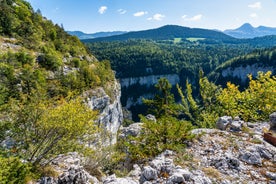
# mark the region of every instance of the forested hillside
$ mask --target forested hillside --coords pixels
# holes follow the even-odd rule
[[[261,71],[272,71],[272,75],[276,75],[276,49],[275,47],[273,48],[258,50],[248,54],[236,57],[225,62],[219,66],[212,72],[209,75],[210,80],[214,81],[219,84],[226,84],[226,82],[230,81],[236,84],[245,87],[248,83],[248,79],[246,75],[251,74],[255,77],[256,77],[258,72]]]
[[[231,42],[236,40],[236,39],[221,32],[206,29],[194,28],[185,27],[174,25],[167,25],[162,27],[154,29],[139,31],[129,32],[124,34],[113,36],[101,38],[92,39],[84,40],[84,42],[89,42],[110,41],[125,41],[129,39],[142,39],[163,40],[170,40],[176,38],[180,38],[184,39],[189,38],[201,38],[205,39],[209,41],[224,42]]]
[[[112,73],[108,71],[109,67],[107,63],[98,63],[94,56],[90,55],[80,41],[75,37],[71,36],[64,31],[62,27],[55,25],[50,21],[43,17],[39,11],[35,12],[28,2],[19,0],[10,0],[8,1],[1,1],[1,25],[0,30],[1,56],[1,66],[2,84],[6,90],[13,90],[13,92],[7,92],[8,95],[18,96],[18,93],[27,91],[29,94],[32,89],[38,89],[38,86],[43,87],[51,96],[62,95],[67,95],[69,91],[79,91],[92,87],[103,85],[109,77],[110,81],[113,78]],[[27,88],[24,85],[27,81],[24,81],[24,75],[33,75],[33,81],[28,81]],[[1,97],[7,100],[8,97]]]
[[[227,60],[232,58],[252,51],[254,47],[249,45],[215,44],[202,44],[196,41],[183,41],[179,43],[175,43],[168,41],[159,41],[159,42],[148,40],[129,40],[129,41],[86,43],[93,53],[97,58],[110,60],[112,67],[116,72],[117,77],[121,78],[130,77],[134,77],[146,75],[176,73],[181,74],[181,72],[186,73],[197,74],[199,68],[201,68],[207,73],[208,73]]]
[[[56,155],[70,151],[77,151],[83,154],[86,149],[79,141],[90,140],[93,136],[97,129],[93,120],[97,119],[97,112],[91,110],[83,103],[84,99],[81,97],[84,91],[98,87],[102,87],[108,91],[115,79],[112,71],[108,62],[100,62],[86,50],[85,46],[81,43],[77,37],[70,36],[59,25],[55,25],[49,20],[42,16],[40,11],[34,11],[28,2],[21,0],[1,0],[0,5],[0,126],[0,183],[26,183],[35,178],[39,177],[42,171],[40,167],[46,164],[45,160],[54,158]]]

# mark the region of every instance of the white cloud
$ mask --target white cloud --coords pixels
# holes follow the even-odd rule
[[[187,15],[183,15],[182,18],[183,19],[186,21],[200,21],[202,19],[203,15],[201,14],[197,14],[199,15],[196,15],[192,17],[189,18]]]
[[[259,17],[258,16],[256,13],[252,13],[251,15],[250,13],[250,17],[255,18]]]
[[[158,13],[156,14],[151,17],[150,17],[146,19],[150,21],[151,20],[162,21],[163,19],[164,17],[165,19],[165,15],[163,15]]]
[[[100,14],[104,14],[106,12],[107,8],[106,6],[101,6],[98,11]]]
[[[249,8],[256,9],[261,9],[262,7],[261,2],[256,2],[252,4],[249,4],[248,6]]]
[[[141,12],[137,12],[133,14],[133,16],[138,17],[143,16],[149,13],[145,11],[139,11]]]
[[[166,16],[158,13],[156,14],[151,18],[154,20],[160,21],[164,19],[162,18],[166,18],[164,17]]]
[[[123,9],[119,9],[116,11],[120,14],[125,14],[127,11]]]
[[[182,19],[186,19],[187,17],[187,15],[183,15],[182,18]]]

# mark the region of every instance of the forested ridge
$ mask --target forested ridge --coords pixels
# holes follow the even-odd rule
[[[262,39],[258,38],[253,39],[245,43],[228,44],[220,43],[205,43],[198,39],[182,40],[175,41],[175,39],[171,40],[155,41],[153,40],[133,39],[126,41],[121,41],[86,43],[86,44],[94,55],[101,60],[105,59],[110,60],[112,68],[115,70],[118,78],[135,77],[156,74],[156,75],[161,74],[176,73],[181,75],[181,73],[191,73],[193,75],[197,75],[199,68],[203,69],[205,73],[209,73],[217,67],[227,61],[233,58],[245,55],[257,49],[261,49],[255,52],[262,52],[262,49],[272,47],[266,44],[267,37],[263,37]],[[271,39],[269,43],[273,42]]]
[[[93,53],[97,58],[110,60],[112,68],[116,71],[117,77],[121,78],[157,74],[161,74],[176,73],[181,74],[181,72],[194,74],[198,73],[198,69],[201,68],[207,73],[215,69],[219,65],[231,58],[245,54],[255,49],[255,48],[249,45],[205,44],[201,44],[197,42],[185,41],[179,43],[175,43],[168,41],[159,41],[159,42],[148,40],[128,40],[130,41],[114,42],[108,42],[86,43]],[[151,68],[150,72],[146,69]]]
[[[91,39],[83,40],[85,42],[90,42],[111,41],[125,41],[129,39],[147,39],[160,40],[164,40],[178,38],[183,38],[183,39],[192,37],[199,38],[204,38],[210,41],[223,42],[231,42],[236,40],[236,39],[221,32],[212,30],[196,28],[192,28],[179,26],[175,25],[167,25],[159,28],[140,31],[134,31],[119,35],[100,38]]]

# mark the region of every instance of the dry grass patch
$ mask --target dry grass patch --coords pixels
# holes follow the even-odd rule
[[[208,177],[212,178],[216,178],[217,180],[221,180],[221,173],[216,169],[212,167],[205,167],[207,168],[203,168],[202,170]]]

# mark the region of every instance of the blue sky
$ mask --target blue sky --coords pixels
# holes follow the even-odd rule
[[[255,27],[260,25],[276,27],[276,0],[28,0],[35,10],[40,9],[43,15],[57,24],[63,24],[64,28],[71,31],[79,30],[88,33],[92,33],[102,31],[132,31],[149,29],[171,24],[192,27],[214,29],[224,30],[238,27],[246,22],[250,23]]]

